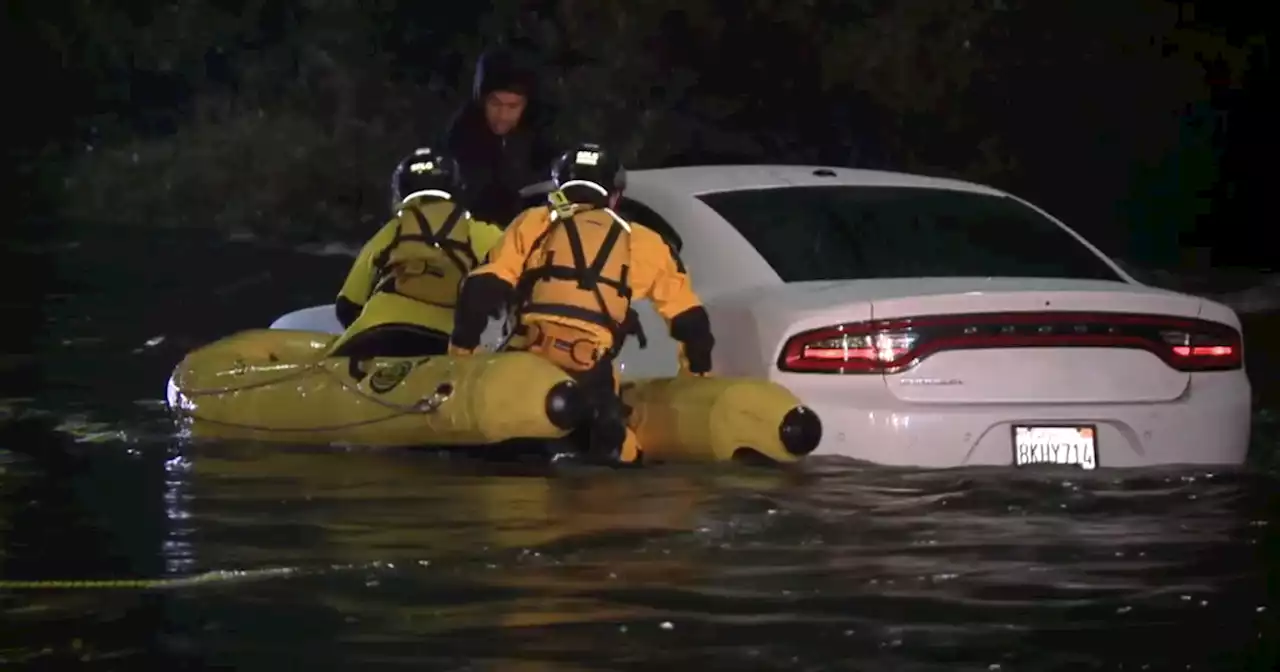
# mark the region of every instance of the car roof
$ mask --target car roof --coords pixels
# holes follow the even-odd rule
[[[691,197],[712,192],[800,186],[887,186],[943,189],[1002,196],[1009,194],[986,186],[959,180],[895,172],[814,165],[711,165],[707,166],[688,166],[628,171],[628,190],[649,193],[657,191],[673,196],[680,195]]]

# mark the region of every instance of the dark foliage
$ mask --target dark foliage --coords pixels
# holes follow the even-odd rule
[[[1264,36],[1249,17],[1195,16],[1193,3],[999,0],[940,0],[924,3],[881,0],[521,1],[440,4],[390,0],[229,0],[109,3],[69,0],[9,3],[15,26],[24,38],[32,90],[48,92],[31,104],[59,108],[41,130],[62,144],[24,158],[55,166],[63,216],[94,223],[245,228],[269,235],[363,236],[385,213],[387,173],[405,149],[433,136],[468,91],[473,58],[485,46],[504,39],[534,48],[546,60],[545,93],[558,103],[557,130],[561,139],[615,142],[636,167],[724,161],[813,162],[961,176],[1011,190],[1045,206],[1112,251],[1170,262],[1213,212],[1212,229],[1234,226],[1246,238],[1242,214],[1264,207],[1259,184],[1224,172],[1257,162],[1266,111],[1246,83],[1269,75]],[[1229,250],[1230,235],[1207,241]]]

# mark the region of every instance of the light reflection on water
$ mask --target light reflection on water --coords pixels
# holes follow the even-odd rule
[[[175,450],[173,455],[164,460],[164,499],[165,513],[168,520],[168,538],[164,541],[162,553],[165,560],[166,573],[175,576],[184,576],[192,573],[196,565],[195,550],[189,539],[193,531],[189,521],[192,516],[190,509],[193,498],[189,491],[189,481],[188,474],[194,465],[185,455]]]
[[[1166,470],[1124,473],[900,470],[822,460],[801,470],[671,469],[620,472],[483,465],[406,452],[153,444],[126,458],[124,444],[106,443],[81,454],[96,467],[71,478],[128,482],[154,462],[162,484],[150,505],[144,488],[69,497],[64,515],[104,508],[106,499],[129,500],[128,510],[160,519],[154,577],[233,569],[269,571],[153,591],[0,593],[0,606],[24,644],[0,646],[0,659],[50,661],[72,654],[254,668],[288,660],[324,669],[545,669],[520,665],[541,661],[552,669],[629,669],[628,663],[729,666],[748,669],[1167,669],[1225,669],[1220,656],[1256,653],[1267,619],[1261,541],[1272,533],[1266,501],[1280,484],[1272,474],[1242,471]],[[112,543],[86,540],[78,546],[15,552],[74,554],[91,566]],[[44,478],[35,468],[11,468],[0,480],[8,495],[24,481]],[[109,532],[137,523],[98,516],[92,524]],[[26,578],[54,578],[26,563]],[[494,667],[463,667],[480,659]]]
[[[820,461],[794,472],[736,469],[543,472],[485,467],[418,454],[195,445],[175,433],[153,399],[182,352],[231,330],[267,324],[284,311],[329,300],[347,260],[317,260],[148,232],[138,240],[112,234],[65,256],[61,280],[79,287],[48,305],[44,389],[16,391],[0,408],[0,580],[196,577],[239,569],[244,572],[154,589],[0,591],[0,668],[89,666],[131,670],[154,664],[180,669],[347,669],[540,670],[692,668],[748,670],[1262,670],[1280,632],[1265,581],[1279,566],[1275,403],[1259,405],[1254,437],[1267,451],[1252,470],[1112,472],[919,471]],[[272,276],[272,292],[235,289],[249,267],[288,269]],[[1252,368],[1255,389],[1275,396],[1273,368]]]

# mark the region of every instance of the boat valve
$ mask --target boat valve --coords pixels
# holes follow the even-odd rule
[[[547,418],[552,425],[563,430],[571,430],[577,427],[586,419],[587,409],[587,403],[580,387],[573,380],[564,380],[551,387],[547,394],[545,405],[545,410]]]
[[[442,383],[436,387],[433,394],[420,400],[415,406],[416,411],[424,413],[429,413],[438,410],[444,403],[450,399],[454,391],[453,385],[449,383]]]
[[[785,414],[779,426],[779,435],[781,443],[789,454],[799,457],[805,456],[814,451],[821,441],[823,430],[821,421],[817,414],[806,406],[796,406]]]

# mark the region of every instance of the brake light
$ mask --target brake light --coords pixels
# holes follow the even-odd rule
[[[1155,355],[1174,368],[1185,372],[1239,369],[1243,363],[1241,333],[1228,326],[1203,320],[1144,315],[1095,313],[988,313],[924,317],[845,324],[805,331],[788,338],[776,363],[780,371],[823,373],[894,373],[909,369],[927,357],[940,351],[985,348],[1048,347],[1101,347],[1143,349]]]
[[[1181,370],[1212,370],[1222,368],[1238,368],[1242,362],[1240,339],[1238,334],[1231,335],[1215,334],[1182,330],[1167,330],[1161,332],[1162,339],[1169,345],[1175,361],[1174,366]]]
[[[868,372],[876,371],[911,353],[918,339],[918,335],[910,332],[874,331],[867,332],[847,331],[843,325],[834,328],[837,333],[832,334],[819,330],[793,338],[789,348],[784,355],[787,368],[782,370],[799,370],[864,369]]]

